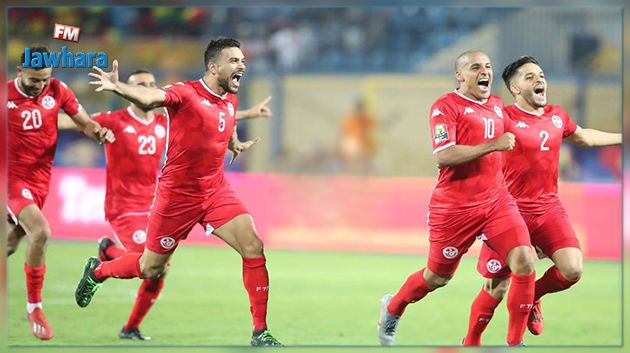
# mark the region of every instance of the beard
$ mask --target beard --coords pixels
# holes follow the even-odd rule
[[[230,80],[232,80],[228,77],[227,79],[219,79],[218,82],[220,87],[225,91],[230,93],[235,94],[238,92],[238,88],[234,88],[230,86]]]
[[[38,90],[37,87],[33,86],[28,86],[23,79],[20,80],[21,86],[21,88],[24,90],[27,95],[32,96],[37,96],[43,92],[43,88],[42,90]]]

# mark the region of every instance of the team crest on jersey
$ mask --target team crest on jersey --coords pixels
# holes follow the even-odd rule
[[[165,128],[161,125],[156,125],[154,129],[154,134],[159,138],[164,138],[166,134],[166,132]]]
[[[234,108],[231,102],[228,102],[227,106],[229,114],[231,115],[229,116],[234,116]]]
[[[160,240],[160,244],[163,248],[167,250],[171,249],[175,245],[175,241],[173,238],[169,237],[165,237]]]
[[[453,247],[447,247],[443,249],[443,256],[448,259],[452,259],[456,257],[457,257],[458,253],[459,253],[457,248]]]
[[[42,105],[44,108],[49,110],[54,108],[56,103],[55,102],[54,98],[48,95],[47,95],[42,98]]]
[[[552,116],[552,121],[553,125],[560,129],[563,125],[563,121],[562,120],[559,116],[555,115]]]
[[[27,188],[23,188],[21,191],[22,196],[27,199],[32,200],[34,200],[32,193]]]
[[[495,105],[494,108],[494,110],[497,116],[502,119],[503,117],[502,109],[499,107]]]
[[[146,242],[146,232],[143,230],[136,230],[132,235],[132,240],[137,244],[142,244]]]
[[[436,144],[446,141],[449,139],[447,127],[443,124],[436,124],[434,128],[434,135],[433,137]]]
[[[495,259],[492,259],[488,261],[486,266],[488,271],[493,274],[499,272],[502,268],[501,262]]]

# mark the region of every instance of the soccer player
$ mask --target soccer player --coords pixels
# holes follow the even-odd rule
[[[105,147],[107,165],[106,169],[107,175],[105,205],[105,214],[121,247],[117,246],[109,237],[99,238],[98,255],[100,261],[108,261],[119,257],[128,252],[142,253],[145,245],[149,211],[154,195],[161,159],[166,143],[166,115],[155,113],[153,109],[132,104],[127,108],[112,112],[96,114],[91,118],[103,126],[108,128],[119,137],[117,141]],[[164,276],[154,279],[150,278],[144,279],[137,293],[135,303],[127,322],[119,334],[120,339],[151,340],[150,336],[144,336],[139,329],[140,324],[158,297],[163,286]],[[129,74],[126,84],[157,88],[154,75],[148,69],[139,69]],[[251,109],[237,112],[237,119],[244,119],[258,116],[271,117],[271,111],[267,105],[270,97]],[[69,118],[61,117],[59,126],[64,129],[75,129],[76,125]],[[239,142],[240,151],[233,151],[235,155],[255,144],[255,141]]]
[[[233,133],[235,129],[238,100],[236,96],[245,70],[245,60],[238,41],[227,37],[210,41],[204,53],[205,72],[202,78],[192,81],[179,82],[161,89],[128,85],[118,80],[118,63],[114,60],[112,72],[106,73],[99,69],[89,75],[97,79],[89,83],[96,86],[96,92],[104,90],[112,91],[138,105],[149,107],[164,106],[168,119],[166,163],[159,178],[154,202],[150,211],[146,245],[143,253],[128,253],[110,261],[102,262],[93,257],[88,260],[75,294],[77,304],[82,307],[87,306],[97,290],[107,278],[159,278],[164,273],[167,262],[181,240],[185,239],[192,228],[198,223],[203,226],[207,234],[213,234],[222,239],[241,255],[243,262],[243,282],[249,297],[253,323],[252,346],[281,346],[268,330],[266,319],[269,283],[262,241],[258,237],[252,217],[231,189],[224,175],[223,159],[229,144],[234,142]]]
[[[503,71],[502,78],[517,102],[505,108],[511,122],[510,129],[519,141],[513,150],[505,153],[504,173],[509,191],[516,198],[519,210],[528,227],[532,244],[555,263],[535,283],[533,307],[527,325],[530,332],[536,336],[543,332],[543,321],[540,298],[546,294],[566,290],[577,282],[582,275],[583,261],[578,240],[558,196],[558,166],[561,141],[566,138],[569,142],[586,147],[604,146],[622,144],[622,134],[582,128],[572,121],[568,113],[559,106],[547,104],[547,83],[542,69],[537,60],[530,56],[524,56],[509,64]],[[468,331],[464,341],[464,345],[480,345],[481,336],[493,315],[495,309],[502,299],[510,282],[510,271],[501,257],[484,245],[479,256],[478,270],[487,280],[472,304]]]
[[[21,238],[26,237],[28,241],[24,270],[26,274],[27,300],[27,315],[33,335],[42,340],[50,340],[53,336],[53,332],[44,315],[41,294],[46,270],[45,261],[45,253],[51,234],[50,227],[42,211],[49,189],[51,171],[57,140],[57,118],[59,110],[63,109],[81,129],[84,134],[100,143],[109,143],[114,141],[114,134],[108,129],[91,120],[76,98],[72,90],[64,83],[52,77],[52,67],[32,68],[23,68],[18,65],[16,78],[7,82],[8,92],[7,110],[9,123],[8,187],[8,203],[9,229],[8,256],[15,252]],[[30,48],[31,52],[48,53],[48,48],[36,46]],[[21,62],[25,59],[22,53]]]
[[[434,151],[439,169],[438,183],[431,195],[428,218],[430,247],[427,267],[409,276],[396,295],[386,295],[381,300],[381,310],[377,333],[381,345],[394,345],[397,325],[407,305],[419,301],[430,292],[447,284],[455,272],[462,256],[469,248],[477,236],[498,253],[513,269],[513,279],[508,298],[509,319],[507,341],[509,345],[521,345],[532,302],[535,276],[533,254],[526,226],[518,211],[514,198],[508,192],[502,172],[502,155],[496,151],[511,150],[515,145],[514,135],[505,131],[502,99],[490,93],[493,76],[491,61],[483,51],[471,50],[460,55],[455,61],[455,77],[459,83],[459,88],[438,98],[430,110],[430,122]]]

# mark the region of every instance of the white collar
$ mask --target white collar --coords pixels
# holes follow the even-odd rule
[[[205,89],[210,93],[215,96],[220,98],[224,100],[227,96],[227,91],[223,96],[219,95],[210,89],[207,85],[203,79],[204,78],[199,79],[199,80],[202,84]]]
[[[454,92],[461,97],[469,101],[482,105],[486,103],[488,99],[480,100],[482,101],[472,99],[466,96],[461,93],[460,93],[458,89],[455,89]]]
[[[30,96],[23,91],[22,90],[19,84],[17,76],[14,80],[15,87],[18,92],[23,96],[27,98],[35,98],[34,96]]]
[[[131,107],[127,107],[127,111],[130,116],[134,119],[140,123],[144,125],[150,125],[153,121],[155,117],[154,115],[150,120],[144,119],[135,114]]]
[[[520,110],[530,115],[538,116],[539,117],[543,115],[544,114],[544,110],[539,114],[528,111],[519,106],[517,103],[514,103],[514,106],[518,108]]]

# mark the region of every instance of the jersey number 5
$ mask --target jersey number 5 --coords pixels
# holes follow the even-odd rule
[[[42,126],[42,118],[41,113],[37,108],[31,111],[27,110],[22,111],[21,116],[24,120],[22,125],[24,130],[28,130],[37,129]]]
[[[219,119],[218,130],[219,132],[223,132],[225,130],[226,122],[225,117],[224,119],[225,113],[221,111],[219,113]]]
[[[139,154],[142,155],[151,155],[155,154],[156,150],[156,140],[154,136],[150,136],[140,135],[138,138],[138,142],[140,143],[139,150]]]

